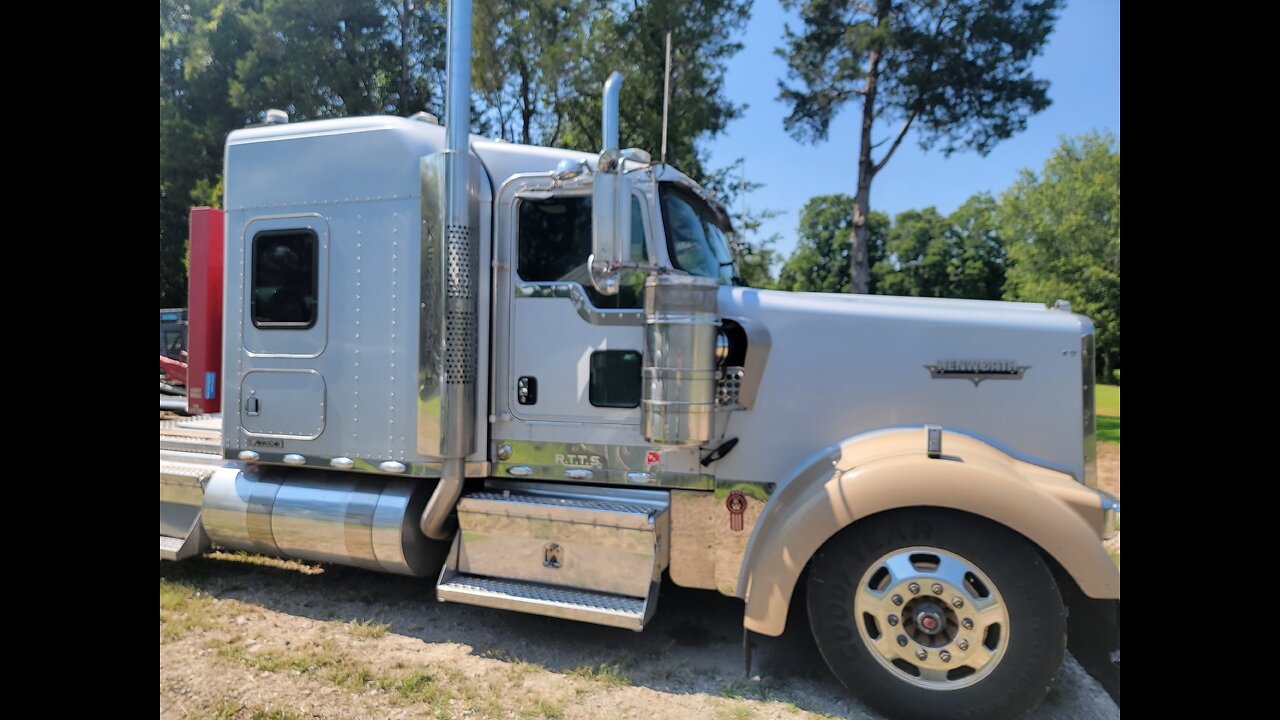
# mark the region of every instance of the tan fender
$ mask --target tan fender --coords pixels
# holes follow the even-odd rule
[[[892,509],[925,506],[949,508],[988,518],[1023,534],[1061,564],[1089,598],[1120,598],[1120,571],[1101,544],[1104,518],[1100,495],[1064,474],[1020,461],[977,439],[944,431],[941,458],[928,458],[924,428],[879,431],[851,438],[810,464],[775,495],[758,524],[744,560],[739,595],[747,598],[744,624],[748,630],[771,636],[782,634],[795,583],[810,558],[831,536],[861,518]]]

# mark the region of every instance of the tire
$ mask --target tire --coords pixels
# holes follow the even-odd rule
[[[1031,543],[1004,527],[978,517],[933,509],[888,512],[859,522],[829,540],[812,559],[807,589],[808,615],[816,643],[829,668],[854,695],[893,718],[995,719],[1019,717],[1043,699],[1061,667],[1065,645],[1066,613],[1053,575]]]

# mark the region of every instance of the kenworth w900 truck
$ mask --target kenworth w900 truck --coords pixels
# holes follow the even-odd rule
[[[1041,699],[1062,661],[1068,624],[1118,617],[1120,573],[1100,542],[1113,531],[1120,504],[1095,488],[1093,325],[1064,305],[778,292],[735,286],[726,210],[688,176],[618,142],[618,75],[606,83],[601,154],[488,141],[468,134],[469,7],[452,8],[449,107],[444,127],[429,118],[369,117],[289,124],[284,117],[231,133],[226,146],[221,436],[170,428],[161,437],[161,557],[179,560],[218,546],[425,577],[438,599],[641,630],[655,612],[661,580],[743,599],[746,632],[779,636],[802,581],[812,635],[833,673],[858,696],[895,717],[998,717],[1018,714]]]

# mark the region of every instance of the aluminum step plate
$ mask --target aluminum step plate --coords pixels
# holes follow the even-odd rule
[[[568,496],[558,496],[520,493],[508,493],[487,491],[469,493],[463,500],[507,502],[534,505],[540,505],[588,510],[597,510],[618,513],[634,514],[646,516],[661,511],[660,507],[643,504],[618,502]]]
[[[646,599],[557,587],[528,582],[462,574],[451,574],[447,572],[437,587],[438,600],[518,611],[640,631],[646,621]]]
[[[176,560],[179,552],[182,548],[184,542],[181,538],[171,537],[160,535],[160,555],[161,559],[170,560]]]

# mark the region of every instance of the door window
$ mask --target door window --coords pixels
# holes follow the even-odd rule
[[[596,308],[640,308],[643,304],[643,287],[645,272],[637,270],[622,271],[618,293],[612,297],[598,294],[591,283],[588,262],[591,251],[592,237],[591,196],[549,198],[542,200],[520,200],[517,272],[522,280],[533,282],[573,282],[581,285]],[[647,264],[648,259],[641,208],[638,198],[632,197],[630,261]]]

